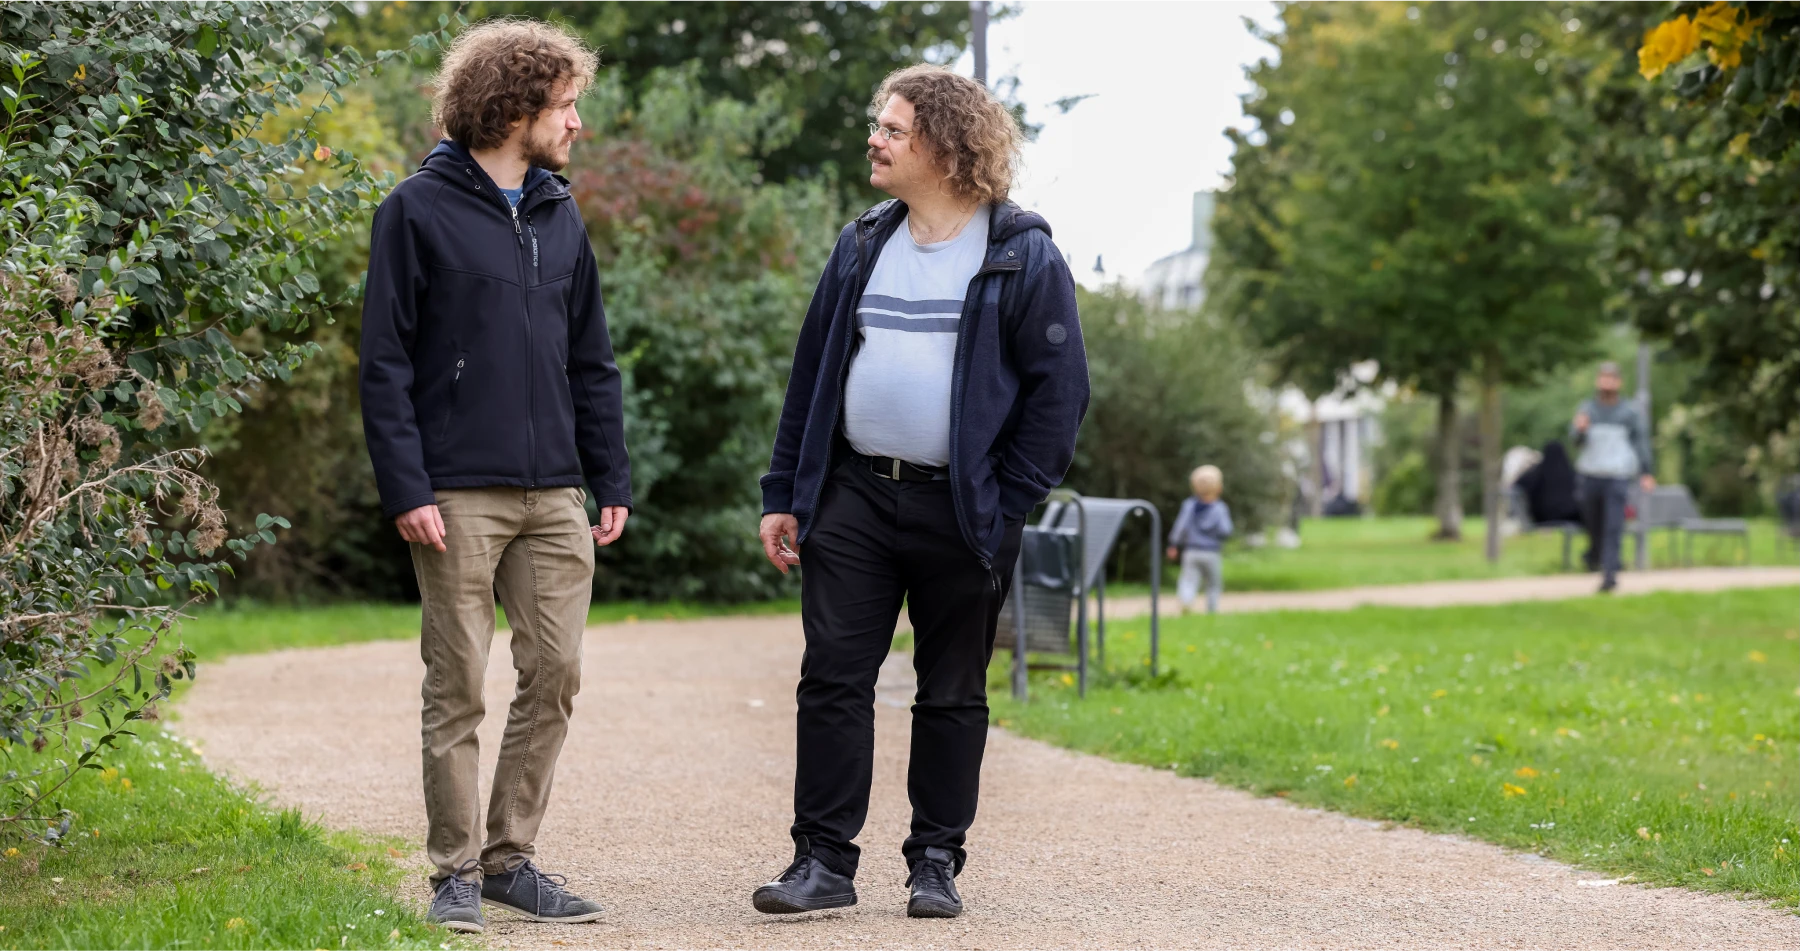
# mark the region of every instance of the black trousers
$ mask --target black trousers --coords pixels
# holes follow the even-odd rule
[[[1024,522],[1009,522],[999,556],[986,568],[961,537],[947,481],[903,482],[880,478],[855,457],[839,466],[824,485],[814,526],[801,550],[802,614],[806,645],[798,690],[797,751],[793,833],[796,843],[842,874],[855,875],[861,850],[853,842],[867,819],[873,757],[875,687],[879,668],[889,652],[903,598],[913,627],[916,677],[908,784],[914,819],[901,851],[910,864],[932,846],[950,850],[960,871],[966,833],[974,819],[987,730],[986,671],[993,650],[999,609],[1010,583]]]
[[[1589,540],[1589,550],[1584,557],[1602,572],[1604,581],[1613,582],[1621,566],[1621,551],[1626,508],[1632,484],[1628,479],[1582,476],[1579,490],[1583,520]]]

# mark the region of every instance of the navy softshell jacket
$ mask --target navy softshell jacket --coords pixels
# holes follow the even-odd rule
[[[957,519],[967,544],[987,566],[999,550],[1006,519],[1021,520],[1061,481],[1073,459],[1077,433],[1089,401],[1089,382],[1072,276],[1042,217],[1008,202],[994,207],[985,259],[965,296],[953,366],[949,476]],[[768,473],[761,478],[764,513],[791,513],[797,518],[797,543],[805,542],[834,456],[845,451],[839,438],[844,382],[857,338],[855,311],[880,251],[907,214],[906,205],[892,199],[875,206],[844,228],[818,284],[799,336]]]
[[[630,470],[623,432],[622,388],[603,312],[596,260],[565,180],[539,168],[529,173],[515,209],[463,147],[446,139],[383,201],[374,216],[362,322],[360,391],[366,439],[387,518],[436,501],[433,489],[483,486],[558,487],[586,485],[598,506],[631,506]]]

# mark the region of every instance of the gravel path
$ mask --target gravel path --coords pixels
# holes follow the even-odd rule
[[[909,921],[897,845],[906,832],[907,661],[891,657],[880,690],[875,786],[856,908],[807,916],[769,918],[751,910],[747,895],[787,863],[795,680],[802,646],[797,618],[775,617],[627,624],[591,629],[586,644],[584,683],[541,841],[541,864],[609,906],[607,918],[593,925],[543,926],[492,914],[487,942],[495,947],[971,947],[1795,948],[1801,934],[1796,917],[1755,903],[1682,890],[1637,888],[1474,841],[1379,825],[1075,753],[992,730],[970,866],[959,881],[970,911],[954,921]],[[179,730],[202,745],[208,761],[328,824],[424,840],[418,749],[418,687],[423,670],[414,641],[242,656],[209,666],[180,706]],[[511,667],[497,643],[487,684],[488,710],[503,713],[511,691]],[[501,722],[491,715],[480,733],[490,768]],[[423,876],[410,888],[424,901]]]
[[[1225,592],[1220,603],[1221,612],[1288,610],[1343,610],[1361,606],[1430,607],[1511,603],[1522,601],[1571,599],[1595,594],[1599,576],[1590,574],[1565,574],[1495,579],[1372,586],[1295,592]],[[1617,597],[1661,591],[1705,592],[1737,588],[1794,585],[1801,581],[1801,573],[1794,567],[1700,568],[1620,573]],[[1148,613],[1148,596],[1108,599],[1108,617],[1127,617]],[[1164,590],[1162,608],[1167,613],[1177,606],[1173,591]]]

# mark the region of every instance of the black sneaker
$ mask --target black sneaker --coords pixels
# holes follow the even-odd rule
[[[948,850],[935,847],[926,848],[924,857],[914,863],[907,882],[911,889],[907,910],[908,917],[916,918],[955,918],[963,912],[963,905],[954,883],[955,872],[954,855]]]
[[[770,914],[789,914],[851,906],[858,902],[852,879],[832,870],[812,855],[804,836],[797,843],[797,854],[793,861],[777,879],[756,889],[752,896],[753,905],[758,911]]]
[[[603,908],[596,902],[573,895],[565,889],[566,879],[562,876],[543,873],[529,859],[510,871],[486,875],[481,887],[481,901],[486,904],[513,912],[530,920],[539,922],[578,923],[594,921],[603,915]]]
[[[1612,594],[1616,589],[1619,583],[1614,579],[1610,578],[1603,581],[1598,590],[1598,594]]]
[[[434,895],[426,920],[453,931],[468,933],[482,933],[485,929],[485,920],[480,907],[481,886],[472,881],[464,880],[461,876],[475,871],[479,864],[472,859],[451,876],[440,881],[434,887]]]

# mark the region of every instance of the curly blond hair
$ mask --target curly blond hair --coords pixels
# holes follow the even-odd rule
[[[953,193],[959,198],[991,205],[1006,200],[1019,162],[1023,135],[1013,115],[982,84],[936,65],[920,64],[895,70],[885,78],[871,102],[871,117],[878,115],[892,97],[899,96],[915,107],[914,134],[941,164]]]
[[[470,149],[493,149],[506,140],[512,121],[535,118],[551,105],[551,98],[562,83],[570,82],[578,95],[591,84],[599,66],[598,56],[577,38],[555,25],[530,19],[500,19],[483,22],[460,34],[446,51],[435,81],[432,121],[452,139]]]

